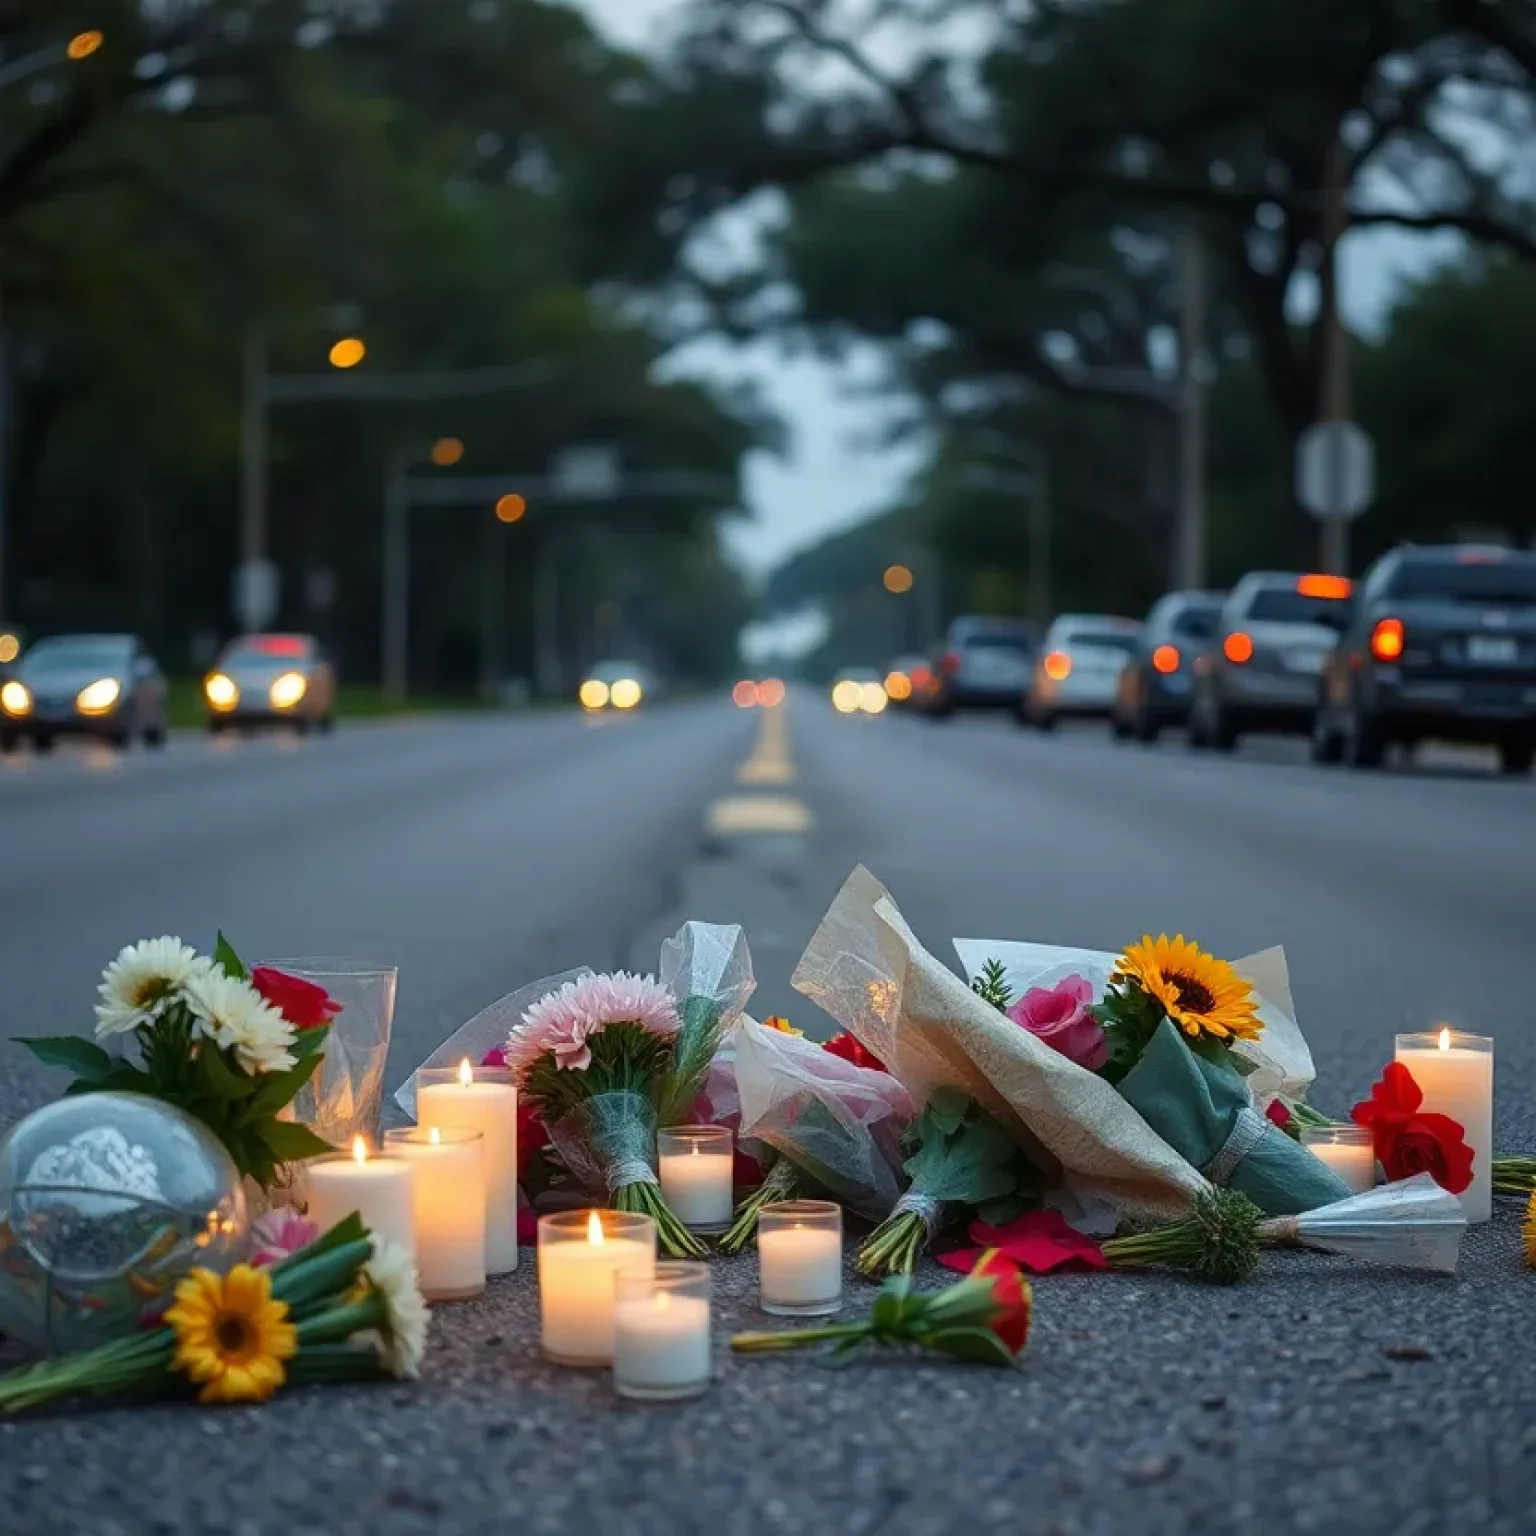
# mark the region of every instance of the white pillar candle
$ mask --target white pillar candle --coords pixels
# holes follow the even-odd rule
[[[1376,1158],[1370,1134],[1365,1128],[1356,1126],[1334,1127],[1304,1127],[1301,1134],[1302,1144],[1341,1179],[1353,1193],[1365,1193],[1374,1188],[1376,1180]]]
[[[620,1273],[652,1274],[655,1267],[655,1226],[649,1218],[622,1213],[593,1211],[581,1213],[562,1213],[540,1217],[538,1259],[543,1351],[557,1363],[579,1366],[607,1365],[614,1357],[615,1276]]]
[[[616,1277],[614,1383],[620,1396],[653,1400],[673,1399],[699,1394],[708,1387],[711,1370],[709,1271],[705,1264],[659,1264],[652,1276],[622,1275]]]
[[[1422,1112],[1445,1114],[1460,1124],[1474,1156],[1472,1184],[1460,1196],[1468,1223],[1488,1222],[1492,1215],[1493,1097],[1493,1043],[1491,1038],[1444,1029],[1437,1033],[1398,1035],[1395,1059],[1408,1069],[1423,1094]]]
[[[370,1155],[364,1137],[356,1136],[349,1156],[323,1158],[306,1165],[309,1217],[323,1234],[351,1213],[356,1212],[372,1234],[416,1254],[413,1166],[399,1157]]]
[[[815,1315],[835,1312],[840,1304],[842,1284],[842,1258],[841,1208],[829,1201],[793,1201],[765,1206],[759,1214],[758,1241],[762,1309],[778,1315]]]
[[[671,1127],[658,1132],[660,1190],[667,1204],[685,1225],[699,1231],[723,1231],[729,1227],[733,1212],[733,1141],[729,1127]]]
[[[517,1091],[506,1069],[474,1069],[466,1057],[457,1069],[424,1069],[418,1073],[416,1105],[419,1125],[426,1128],[463,1127],[481,1132],[485,1170],[486,1273],[496,1275],[513,1272],[517,1266]]]
[[[422,1293],[429,1300],[455,1300],[476,1296],[484,1292],[486,1277],[485,1176],[480,1133],[461,1128],[419,1128],[386,1132],[386,1149],[406,1160],[414,1170],[414,1215],[417,1239],[417,1270]]]

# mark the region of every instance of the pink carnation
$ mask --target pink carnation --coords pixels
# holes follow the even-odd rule
[[[522,1023],[508,1037],[505,1061],[522,1076],[539,1056],[552,1053],[561,1069],[584,1071],[592,1062],[587,1039],[611,1024],[634,1022],[653,1035],[672,1036],[681,1027],[675,998],[651,977],[620,973],[583,977],[540,999],[525,1012]]]
[[[268,1267],[300,1251],[318,1239],[321,1234],[317,1225],[301,1215],[294,1207],[276,1207],[253,1222],[254,1250],[250,1263],[258,1267]]]

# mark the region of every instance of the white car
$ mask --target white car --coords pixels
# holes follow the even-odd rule
[[[288,724],[301,735],[313,726],[327,732],[334,722],[336,686],[334,670],[313,636],[293,634],[250,634],[235,640],[224,650],[203,684],[207,728],[212,732],[271,724]]]
[[[648,667],[634,660],[611,660],[597,663],[591,670],[578,691],[579,702],[589,713],[598,713],[610,708],[621,711],[631,711],[647,700],[654,700],[660,691],[658,680]]]
[[[1108,718],[1113,712],[1122,673],[1134,655],[1143,628],[1139,622],[1113,615],[1059,615],[1046,634],[1021,711],[1023,720],[1041,730],[1052,730],[1062,717]]]

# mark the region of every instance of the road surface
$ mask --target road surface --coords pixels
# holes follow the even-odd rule
[[[221,925],[247,955],[360,952],[402,965],[391,1083],[456,1024],[511,986],[575,963],[653,967],[659,940],[687,916],[747,923],[762,984],[753,1008],[816,1024],[787,982],[800,949],[851,866],[862,859],[890,886],[912,925],[946,959],[950,935],[1013,936],[1115,949],[1147,929],[1182,930],[1227,955],[1283,943],[1321,1079],[1314,1100],[1337,1114],[1366,1092],[1401,1029],[1451,1021],[1497,1036],[1500,1146],[1536,1148],[1536,992],[1531,983],[1536,787],[1461,768],[1367,776],[1311,768],[1286,746],[1222,758],[1114,745],[1096,731],[1037,738],[1001,721],[842,718],[804,692],[775,720],[713,700],[605,720],[561,714],[389,724],[312,742],[177,740],[162,757],[74,753],[0,761],[0,1036],[87,1026],[96,972],[124,941],[169,930],[205,947]],[[1171,1277],[1067,1276],[1038,1281],[1036,1333],[1022,1374],[904,1361],[827,1370],[806,1359],[730,1361],[701,1402],[667,1410],[616,1406],[603,1376],[556,1370],[538,1361],[531,1263],[477,1302],[440,1310],[427,1376],[419,1385],[294,1393],[262,1410],[101,1410],[0,1427],[0,1500],[10,1528],[31,1533],[667,1532],[1044,1533],[1252,1531],[1451,1532],[1528,1530],[1536,1489],[1536,1274],[1521,1268],[1518,1209],[1505,1202],[1493,1224],[1470,1234],[1457,1281],[1387,1275],[1307,1256],[1272,1256],[1253,1285],[1216,1292]],[[717,1265],[717,1335],[757,1325],[750,1258]],[[57,1082],[1,1042],[0,1124],[41,1100]]]

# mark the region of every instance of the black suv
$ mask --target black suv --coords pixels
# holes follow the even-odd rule
[[[1187,720],[1192,694],[1192,668],[1194,657],[1207,648],[1215,634],[1224,593],[1185,590],[1163,595],[1148,613],[1133,657],[1120,674],[1112,728],[1116,737],[1154,742],[1165,726],[1183,726]]]
[[[1379,559],[1359,586],[1346,633],[1330,659],[1313,736],[1313,759],[1327,763],[1345,760],[1359,767],[1379,767],[1388,746],[1433,738],[1496,745],[1504,773],[1527,774],[1536,756],[1536,553],[1493,547],[1455,545],[1398,548]]]

